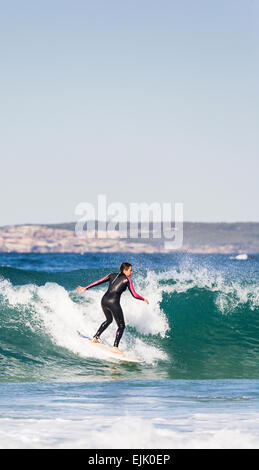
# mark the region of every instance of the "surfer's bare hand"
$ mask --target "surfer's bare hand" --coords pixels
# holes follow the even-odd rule
[[[77,290],[77,292],[81,293],[85,291],[86,289],[84,287],[80,286],[78,286],[76,290]]]
[[[149,304],[148,298],[147,300],[145,297],[144,302],[148,304]]]

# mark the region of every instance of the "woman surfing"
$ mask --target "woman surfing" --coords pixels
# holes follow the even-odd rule
[[[137,294],[134,288],[130,277],[132,273],[132,265],[125,262],[121,264],[119,273],[109,273],[104,277],[92,283],[85,287],[78,286],[76,290],[81,293],[88,289],[106,282],[109,282],[109,286],[107,291],[102,298],[101,303],[103,311],[106,317],[106,319],[101,325],[91,341],[94,342],[99,342],[99,337],[103,332],[112,322],[114,317],[118,327],[113,347],[113,351],[120,354],[124,354],[119,350],[118,346],[124,331],[125,327],[124,317],[122,309],[120,305],[120,298],[122,293],[128,288],[134,298],[145,301],[148,305],[149,304],[148,300]]]

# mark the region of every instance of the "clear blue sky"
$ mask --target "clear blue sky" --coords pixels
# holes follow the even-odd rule
[[[2,175],[0,224],[62,222],[75,220],[75,206],[82,201],[96,203],[98,194],[107,194],[108,202],[160,202],[182,202],[184,206],[184,219],[192,221],[258,221],[259,171],[259,2],[250,0],[159,0],[69,0],[0,0],[1,11],[0,18],[0,121],[1,129],[0,150]]]

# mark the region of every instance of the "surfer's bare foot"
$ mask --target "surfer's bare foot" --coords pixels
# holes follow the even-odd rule
[[[99,343],[99,342],[98,338],[94,337],[92,340],[93,343]]]
[[[118,349],[118,347],[113,347],[113,352],[117,353],[118,354],[125,354],[123,352]]]

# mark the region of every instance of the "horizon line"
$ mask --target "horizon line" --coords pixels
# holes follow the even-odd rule
[[[79,221],[71,221],[69,222],[59,222],[39,223],[35,223],[27,222],[29,223],[8,224],[0,225],[0,229],[5,227],[32,226],[39,226],[60,225],[64,225],[75,224]],[[259,221],[229,221],[197,221],[185,220],[181,223],[186,224],[186,223],[191,224],[230,224],[259,224]],[[170,223],[172,224],[176,222],[174,220],[168,221],[161,220],[153,222],[152,220],[136,221],[132,222],[128,221],[116,221],[115,226],[120,223],[133,224],[137,224],[146,223],[153,224]],[[112,221],[106,220],[91,219],[84,223],[90,222],[101,223],[108,223]]]

